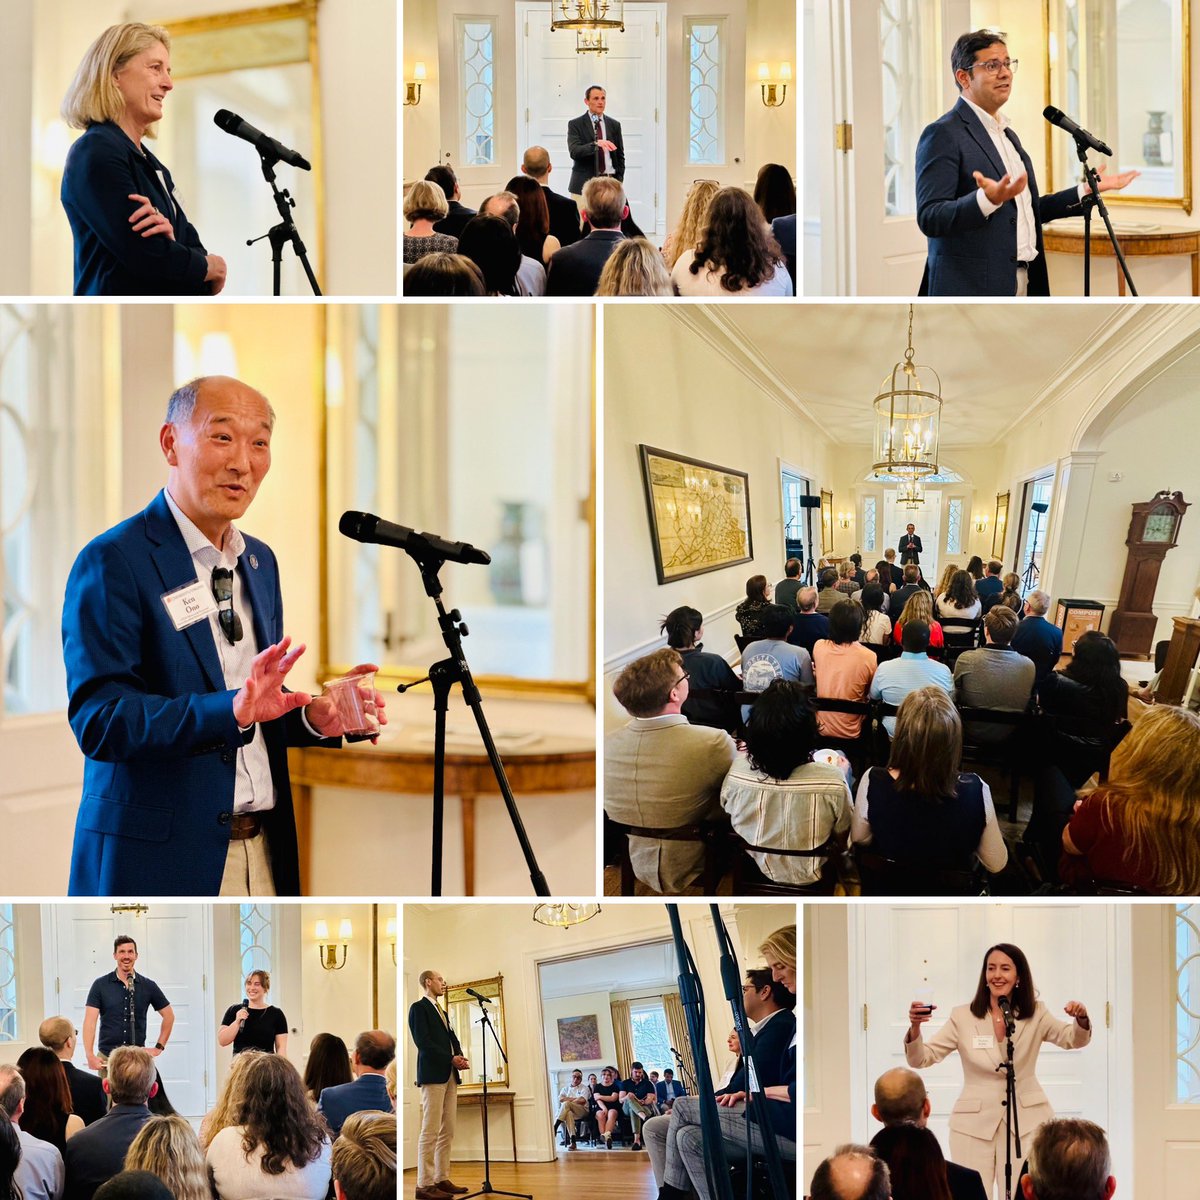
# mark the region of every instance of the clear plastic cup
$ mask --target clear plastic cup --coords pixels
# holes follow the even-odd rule
[[[323,684],[324,693],[332,698],[342,725],[345,740],[351,742],[364,741],[378,735],[380,730],[375,703],[375,671],[334,678]]]

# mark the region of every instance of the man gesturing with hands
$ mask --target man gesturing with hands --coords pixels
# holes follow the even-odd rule
[[[140,513],[97,537],[80,552],[68,581],[63,613],[63,638],[71,726],[87,761],[73,847],[69,887],[70,895],[299,895],[299,865],[286,753],[288,745],[336,744],[343,730],[331,699],[285,690],[286,677],[306,648],[285,636],[278,568],[270,547],[236,528],[270,468],[274,412],[263,394],[233,378],[208,376],[178,388],[169,401],[159,442],[168,466],[167,487]],[[374,693],[379,724],[387,723],[383,697]]]

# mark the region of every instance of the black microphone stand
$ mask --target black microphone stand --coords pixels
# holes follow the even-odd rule
[[[518,1200],[533,1200],[532,1196],[528,1194],[509,1192],[495,1189],[490,1182],[489,1130],[488,1117],[487,1031],[490,1031],[504,1063],[508,1063],[507,1056],[491,1022],[484,1001],[477,1000],[481,1015],[481,1023],[484,1027],[481,1037],[482,1059],[482,1102],[481,1106],[484,1150],[484,1179],[478,1191],[466,1195],[461,1200],[469,1200],[482,1195],[492,1195],[518,1198]]]
[[[1004,1072],[1006,1085],[1005,1114],[1006,1147],[1005,1166],[1005,1193],[1004,1200],[1012,1200],[1012,1178],[1014,1141],[1018,1160],[1022,1154],[1020,1141],[1019,1122],[1019,1114],[1016,1101],[1015,1067],[1013,1059],[1013,1035],[1015,1031],[1015,1021],[1011,1014],[1005,1015],[1006,1047],[1006,1060],[996,1068],[997,1072]]]
[[[1040,524],[1041,512],[1034,509],[1034,523],[1033,538],[1030,550],[1030,559],[1023,574],[1023,583],[1026,594],[1031,589],[1035,581],[1035,577],[1040,581],[1040,569],[1036,564],[1036,554]]]
[[[682,1079],[686,1088],[690,1085],[690,1091],[694,1096],[697,1092],[696,1081],[694,1074],[689,1071],[683,1058],[676,1050],[672,1049],[672,1053],[676,1061]]]
[[[282,252],[284,244],[290,241],[307,277],[314,295],[321,297],[322,293],[308,258],[306,248],[291,214],[296,204],[288,189],[279,189],[274,169],[280,160],[277,156],[263,152],[260,148],[259,152],[264,177],[271,186],[276,206],[282,220],[265,234],[247,241],[248,247],[265,238],[269,239],[272,250],[273,274],[273,296],[281,296],[281,274]]]
[[[434,602],[444,643],[450,653],[450,658],[433,663],[426,678],[396,687],[401,694],[423,682],[430,682],[434,695],[435,729],[431,887],[431,895],[440,897],[442,888],[446,738],[446,718],[450,693],[455,683],[460,686],[464,700],[473,712],[489,761],[527,865],[536,896],[547,897],[551,894],[525,830],[514,796],[482,708],[482,697],[472,677],[461,641],[469,632],[457,608],[447,612],[442,603],[442,588],[438,573],[446,560],[424,550],[407,548],[406,552],[418,566],[426,592]]]
[[[813,507],[809,506],[805,508],[806,524],[805,564],[802,578],[804,586],[813,586],[815,577],[815,562],[812,552],[813,548],[812,533],[812,519]]]
[[[1078,156],[1083,168],[1085,178],[1091,193],[1082,200],[1084,219],[1084,296],[1090,296],[1090,278],[1091,256],[1090,249],[1091,215],[1093,207],[1098,210],[1103,220],[1130,295],[1136,297],[1138,294],[1111,222],[1108,210],[1103,200],[1099,187],[1099,173],[1087,160],[1088,144],[1077,134],[1075,139]]]

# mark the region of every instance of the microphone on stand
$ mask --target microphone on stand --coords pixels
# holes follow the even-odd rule
[[[1081,127],[1059,109],[1053,106],[1047,106],[1043,111],[1043,116],[1050,122],[1072,135],[1078,143],[1084,144],[1098,153],[1107,157],[1113,157],[1114,152],[1108,145],[1092,134]]]
[[[429,532],[419,533],[410,528],[394,524],[369,513],[346,511],[339,520],[339,533],[361,542],[400,548],[416,556],[435,557],[455,563],[488,565],[491,561],[489,553],[466,543],[449,541]]]
[[[483,995],[477,991],[471,988],[466,988],[465,991],[474,998],[481,1003],[488,1004],[492,1004],[495,1002],[490,998]]]
[[[214,123],[224,131],[251,144],[265,156],[303,170],[311,170],[311,164],[295,150],[285,146],[245,121],[237,114],[222,108],[214,116]]]

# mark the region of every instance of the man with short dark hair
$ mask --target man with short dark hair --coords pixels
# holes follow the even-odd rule
[[[983,648],[962,653],[955,662],[954,677],[957,701],[964,706],[1022,713],[1028,705],[1034,684],[1035,667],[1032,661],[1012,649],[1010,643],[1018,627],[1017,614],[1005,606],[995,606],[984,619],[985,644]],[[964,728],[964,735],[977,742],[999,743],[1012,737],[1014,727],[969,721]]]
[[[906,527],[906,533],[900,540],[898,545],[901,567],[910,564],[920,564],[920,555],[923,550],[922,541],[919,535],[915,534],[915,523],[909,523]]]
[[[83,1033],[84,1049],[88,1066],[95,1071],[103,1067],[109,1055],[118,1046],[144,1046],[147,1034],[147,1016],[150,1006],[161,1016],[161,1023],[154,1047],[149,1053],[155,1058],[165,1050],[175,1020],[173,1009],[156,982],[134,971],[139,952],[135,940],[127,935],[118,935],[114,941],[113,957],[116,964],[114,971],[93,981],[86,1000]],[[99,1028],[98,1054],[94,1052],[97,1024]]]
[[[902,652],[900,657],[879,664],[871,683],[869,695],[871,699],[881,699],[887,704],[898,706],[909,693],[930,686],[939,686],[951,697],[954,693],[953,678],[948,666],[928,657],[930,627],[925,621],[910,621],[904,625],[902,636]],[[889,736],[895,733],[896,716],[885,716],[882,721]]]
[[[800,576],[802,565],[798,558],[789,558],[785,563],[785,578],[774,587],[774,596],[776,603],[786,606],[795,612],[797,608],[797,595],[802,586]]]
[[[623,1111],[630,1119],[633,1131],[633,1150],[642,1150],[641,1139],[642,1124],[655,1115],[654,1108],[655,1089],[645,1072],[643,1064],[635,1060],[630,1064],[630,1077],[620,1082],[620,1098]]]
[[[549,187],[548,180],[553,168],[549,154],[542,146],[533,146],[526,150],[520,168],[522,172],[541,186],[549,212],[549,234],[557,238],[561,246],[571,245],[582,237],[579,207],[573,199],[555,192]]]
[[[810,656],[817,641],[829,637],[829,620],[827,615],[817,611],[818,601],[818,590],[811,586],[804,586],[798,590],[796,598],[796,612],[792,619],[792,629],[787,639],[791,644],[802,647]]]
[[[1036,682],[1040,682],[1053,671],[1061,656],[1063,640],[1062,629],[1045,618],[1050,605],[1050,597],[1045,591],[1033,590],[1025,597],[1024,616],[1012,637],[1011,644],[1013,649],[1032,661],[1036,669]]]
[[[916,565],[910,564],[903,567],[902,574],[903,582],[891,596],[890,601],[889,616],[898,620],[902,614],[909,598],[918,591],[922,590],[920,568]]]
[[[569,121],[567,132],[568,152],[574,164],[568,189],[575,199],[584,201],[582,207],[591,211],[586,201],[585,185],[592,177],[611,176],[618,182],[623,181],[625,173],[625,157],[621,126],[616,120],[606,115],[606,89],[592,84],[585,92],[586,113]],[[591,224],[596,228],[594,215]]]
[[[628,210],[622,184],[612,176],[598,176],[587,181],[583,191],[584,215],[591,225],[591,231],[572,245],[563,247],[552,255],[549,265],[546,294],[550,296],[590,296],[596,293],[604,266],[619,242],[625,239],[620,226]]]
[[[836,1148],[833,1154],[818,1166],[811,1181],[809,1200],[891,1200],[890,1174],[887,1165],[868,1147],[846,1144]]]
[[[517,283],[519,294],[523,296],[544,296],[546,288],[546,270],[542,263],[522,253],[520,265],[517,272]],[[515,236],[519,222],[520,211],[518,197],[510,191],[502,191],[485,199],[479,209],[480,215],[495,215],[506,221]]]
[[[391,1100],[386,1089],[386,1069],[395,1057],[396,1045],[394,1036],[382,1030],[372,1030],[358,1034],[352,1057],[353,1070],[356,1077],[352,1082],[324,1088],[320,1093],[318,1107],[336,1137],[345,1121],[352,1113],[364,1111],[391,1111]]]
[[[659,1104],[664,1113],[669,1113],[676,1098],[686,1095],[686,1088],[682,1083],[674,1079],[674,1071],[670,1068],[665,1068],[662,1080],[656,1083],[656,1095]]]
[[[71,1093],[73,1111],[89,1125],[103,1116],[107,1110],[107,1102],[101,1081],[97,1076],[76,1068],[72,1061],[77,1043],[77,1032],[73,1024],[64,1017],[54,1016],[45,1019],[39,1027],[39,1039],[42,1045],[56,1055],[63,1067]]]
[[[746,646],[742,653],[741,662],[743,687],[746,692],[764,692],[774,679],[785,679],[811,686],[814,682],[812,658],[808,651],[787,641],[794,619],[788,607],[771,603],[761,611],[760,623],[764,636]],[[751,720],[751,705],[742,705],[743,723]]]
[[[332,1148],[331,1163],[335,1200],[394,1200],[396,1193],[397,1118],[393,1113],[360,1112],[349,1116]]]
[[[458,181],[454,171],[449,165],[439,164],[429,169],[424,180],[437,184],[445,194],[449,210],[447,216],[434,224],[434,231],[458,238],[467,224],[477,213],[460,202],[461,193]]]
[[[1028,1173],[1022,1176],[1020,1184],[1025,1200],[1110,1200],[1116,1189],[1116,1181],[1111,1172],[1111,1159],[1105,1133],[1098,1125],[1083,1119],[1057,1118],[1045,1122],[1036,1130],[1028,1158]]]
[[[975,584],[976,591],[981,603],[982,610],[985,614],[991,606],[1003,591],[1003,582],[1001,577],[1003,570],[1003,564],[996,559],[992,559],[986,564],[984,577]]]
[[[24,1079],[20,1071],[14,1065],[0,1065],[0,1120],[10,1121],[20,1147],[20,1160],[12,1176],[14,1182],[20,1186],[23,1200],[61,1200],[64,1188],[65,1176],[63,1160],[58,1148],[51,1143],[35,1137],[20,1127],[20,1122],[25,1110],[26,1089]]]

